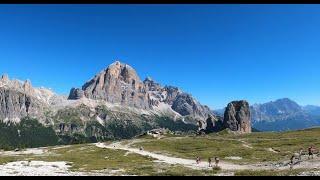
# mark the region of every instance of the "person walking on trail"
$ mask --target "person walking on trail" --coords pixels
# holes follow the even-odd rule
[[[209,166],[210,167],[212,167],[212,160],[211,156],[208,160]]]
[[[196,163],[199,164],[200,164],[201,160],[200,157],[197,157],[196,159]]]
[[[310,156],[312,160],[313,158],[313,146],[310,146],[308,149],[308,158],[310,161]]]
[[[142,146],[140,147],[140,151],[143,151],[144,150]]]
[[[215,166],[218,167],[219,165],[220,159],[217,157],[215,157]]]
[[[292,171],[294,164],[295,155],[291,155],[293,156],[290,158],[290,168]]]

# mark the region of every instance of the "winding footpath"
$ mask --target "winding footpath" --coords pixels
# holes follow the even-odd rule
[[[210,169],[207,162],[202,162],[198,164],[193,160],[180,158],[172,157],[166,155],[160,154],[155,153],[130,147],[130,146],[138,141],[132,141],[124,145],[122,143],[124,142],[116,142],[108,145],[103,143],[96,143],[95,145],[100,148],[104,148],[116,150],[121,150],[128,151],[128,153],[135,153],[143,156],[147,156],[157,160],[154,161],[170,164],[179,165],[190,168],[198,170],[206,170]],[[273,163],[263,164],[240,165],[227,162],[221,162],[220,160],[219,167],[223,170],[235,171],[238,170],[284,170],[289,169],[288,163],[280,163],[283,165],[277,165]],[[294,169],[298,169],[300,168],[312,170],[316,169],[320,169],[320,158],[317,157],[313,160],[307,160],[300,162],[298,162],[294,165]]]
[[[133,142],[129,144],[123,145],[122,146],[121,142],[118,142],[107,145],[103,143],[96,143],[95,145],[100,148],[104,148],[116,150],[122,150],[138,154],[143,156],[147,156],[156,159],[157,162],[161,162],[169,164],[175,164],[182,165],[189,168],[200,170],[205,170],[210,169],[207,162],[202,162],[199,164],[196,163],[195,160],[185,159],[181,158],[171,157],[161,154],[150,152],[143,150],[132,148],[130,146]],[[257,169],[269,169],[271,168],[265,167],[260,167],[248,165],[240,165],[224,162],[220,162],[218,166],[224,170],[236,170]]]

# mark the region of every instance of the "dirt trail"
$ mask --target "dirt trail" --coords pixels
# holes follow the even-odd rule
[[[177,164],[194,169],[209,169],[208,164],[207,162],[201,162],[200,164],[196,164],[195,160],[185,159],[181,158],[171,157],[161,154],[158,154],[130,147],[130,144],[133,144],[134,142],[124,145],[120,142],[118,142],[108,145],[107,145],[103,143],[99,143],[95,144],[97,147],[110,149],[123,150],[142,155],[143,156],[148,156],[157,160],[157,162],[163,162],[169,164]],[[235,170],[256,169],[265,169],[268,167],[259,167],[248,165],[240,165],[224,162],[220,162],[219,165],[222,169],[227,170]]]
[[[167,156],[168,155],[154,153],[139,149],[130,147],[131,145],[142,141],[140,140],[134,140],[125,144],[122,142],[118,142],[107,145],[103,143],[97,143],[95,144],[97,147],[110,149],[123,150],[133,153],[139,154],[143,156],[147,156],[156,159],[157,162],[161,162],[169,164],[177,164],[182,165],[189,168],[201,170],[209,169],[207,161],[196,164],[195,160],[186,159]],[[289,169],[289,162],[269,163],[265,163],[246,165],[240,165],[227,162],[220,162],[219,167],[224,170],[234,170],[232,171],[239,170],[282,170]],[[315,157],[315,160],[308,160],[305,158],[302,162],[298,162],[294,165],[293,169],[320,169],[320,157]],[[242,142],[250,146],[247,148],[253,148],[245,142]]]
[[[243,140],[237,140],[242,143],[242,146],[250,149],[253,149],[252,145]]]

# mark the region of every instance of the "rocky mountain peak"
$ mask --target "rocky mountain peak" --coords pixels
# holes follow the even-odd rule
[[[26,80],[23,84],[22,86],[24,91],[29,94],[31,94],[33,92],[33,88],[30,80]]]
[[[262,104],[255,104],[257,105],[251,107],[252,114],[253,116],[253,120],[254,122],[261,121],[271,121],[285,119],[290,116],[298,114],[304,114],[303,109],[302,107],[292,100],[288,98],[284,98],[277,100]]]
[[[9,78],[7,74],[3,74],[5,75],[2,75],[0,81],[3,82],[8,82],[9,80]]]
[[[152,78],[148,76],[148,77],[145,78],[144,82],[153,81],[153,79]]]
[[[156,82],[149,77],[147,78],[143,81],[143,83],[145,87],[146,91],[161,91],[162,88],[160,84]]]
[[[288,98],[280,99],[262,104],[257,104],[251,107],[252,120],[254,127],[260,130],[267,131],[278,131],[293,130],[312,127],[313,126],[317,126],[319,123],[318,118],[320,113],[301,106],[294,101]]]
[[[42,111],[41,109],[48,105],[41,97],[43,97],[40,91],[32,87],[31,82],[28,80],[24,82],[17,80],[10,80],[8,76],[2,76],[1,80],[0,93],[0,120],[4,121],[8,121],[19,122],[21,118],[26,116],[37,117],[41,116]]]
[[[1,79],[0,80],[0,87],[11,91],[13,92],[14,91],[27,95],[36,99],[48,105],[54,96],[57,97],[57,96],[52,90],[41,87],[42,88],[37,88],[33,87],[31,81],[29,80],[22,81],[17,79],[9,79],[8,75],[2,75]]]
[[[145,109],[149,109],[147,96],[145,92],[144,86],[136,72],[132,67],[119,61],[116,61],[110,65],[104,70],[97,75],[92,79],[82,86],[82,90],[74,88],[70,91],[69,99],[79,99],[79,97],[85,97],[90,99],[99,100],[104,100],[108,102],[113,103],[139,108]]]
[[[132,83],[132,84],[140,82],[140,79],[135,70],[130,66],[124,63],[122,63],[119,61],[115,61],[115,62],[108,66],[108,67],[102,74],[108,73],[111,77],[118,78],[123,81],[127,83]]]
[[[280,99],[274,102],[275,105],[280,109],[284,111],[291,110],[296,111],[298,110],[299,111],[303,109],[294,101],[288,98],[282,98],[284,99]]]
[[[157,110],[162,109],[165,107],[170,107],[172,111],[181,115],[182,116],[188,116],[199,117],[203,119],[207,119],[208,114],[212,114],[208,107],[203,106],[192,97],[191,95],[183,93],[178,87],[168,86],[163,87],[158,83],[148,77],[142,82],[136,71],[130,66],[119,61],[115,61],[104,70],[98,74],[92,79],[83,85],[81,89],[77,88],[71,89],[69,99],[79,99],[84,97],[95,100],[103,100],[107,102],[146,110]]]

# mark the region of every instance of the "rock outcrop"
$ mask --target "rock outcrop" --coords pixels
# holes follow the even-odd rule
[[[78,88],[72,88],[69,95],[68,99],[77,100],[82,98],[85,97],[84,92],[84,91]]]
[[[227,128],[233,131],[235,131],[245,133],[251,133],[251,116],[249,104],[247,101],[234,101],[230,103],[229,103],[225,111],[224,116],[224,128]]]

